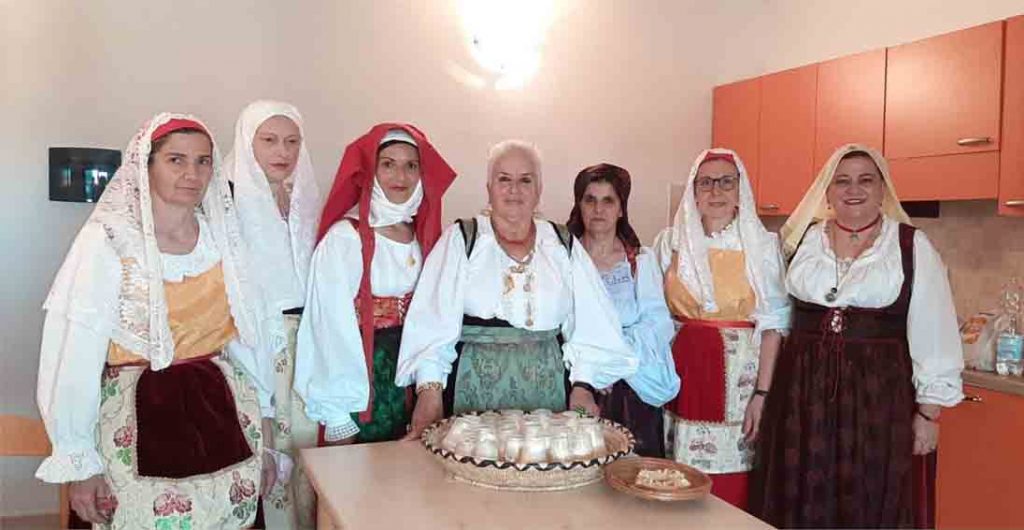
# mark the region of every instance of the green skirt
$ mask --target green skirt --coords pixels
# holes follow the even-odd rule
[[[448,385],[451,392],[449,412],[456,414],[470,411],[512,409],[530,410],[540,408],[558,411],[566,409],[566,373],[558,340],[559,330],[533,331],[511,327],[463,325],[461,351]]]
[[[372,420],[366,423],[360,422],[358,413],[353,413],[352,417],[360,429],[357,439],[358,443],[398,440],[406,435],[411,416],[407,404],[406,388],[395,386],[395,380],[402,327],[378,329],[374,335]]]

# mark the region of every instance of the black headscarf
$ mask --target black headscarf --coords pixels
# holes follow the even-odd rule
[[[578,238],[582,237],[585,230],[580,207],[580,203],[589,184],[596,182],[608,182],[615,191],[620,203],[622,214],[616,225],[616,235],[628,249],[637,250],[642,246],[639,239],[629,222],[627,206],[631,185],[631,178],[629,172],[622,168],[608,163],[602,163],[585,168],[579,172],[574,182],[574,205],[567,224],[569,231]]]

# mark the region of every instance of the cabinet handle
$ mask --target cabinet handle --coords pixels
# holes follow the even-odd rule
[[[780,207],[776,204],[766,204],[760,206],[760,209],[765,210],[771,210],[769,211],[779,210]]]
[[[1024,200],[1018,200],[1020,199],[1016,200],[1008,200],[1003,202],[1004,206],[1011,207],[1017,207],[1024,206]]]
[[[963,401],[966,403],[975,403],[979,404],[983,403],[982,397],[975,395],[969,394],[965,394]]]
[[[962,138],[957,141],[958,146],[971,146],[982,145],[991,143],[991,137],[968,137],[966,138]]]

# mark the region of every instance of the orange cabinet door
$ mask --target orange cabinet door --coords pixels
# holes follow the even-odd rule
[[[1005,215],[1024,216],[1024,15],[1008,20],[1006,24],[1003,98],[1002,132],[999,171],[999,213]]]
[[[824,62],[818,65],[817,83],[815,151],[813,168],[816,175],[836,149],[844,144],[853,143],[863,144],[882,151],[883,143],[885,98],[886,51],[882,49]]]
[[[941,418],[936,493],[936,527],[941,528],[1024,528],[1024,504],[1018,485],[1024,462],[1024,398],[1004,393],[986,390],[966,385],[964,392],[980,401],[965,401],[953,409],[945,411]]]
[[[817,65],[810,65],[765,76],[761,79],[761,115],[759,135],[759,184],[757,192],[758,211],[763,215],[783,215],[792,212],[814,179],[815,126]]]
[[[1002,80],[1004,23],[1000,21],[888,49],[886,81],[885,150],[901,199],[969,199],[994,198],[998,193],[998,153],[1000,142],[1000,115]],[[952,160],[937,156],[971,154],[968,158]]]
[[[713,92],[712,147],[723,147],[732,149],[739,154],[748,172],[756,196],[759,171],[758,140],[761,94],[760,78],[756,78],[715,87]]]

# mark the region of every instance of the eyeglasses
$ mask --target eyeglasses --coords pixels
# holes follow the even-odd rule
[[[734,175],[728,175],[716,179],[709,177],[700,177],[695,180],[695,185],[698,190],[705,192],[711,191],[715,187],[716,183],[721,191],[731,191],[736,188],[739,181],[739,177]]]

